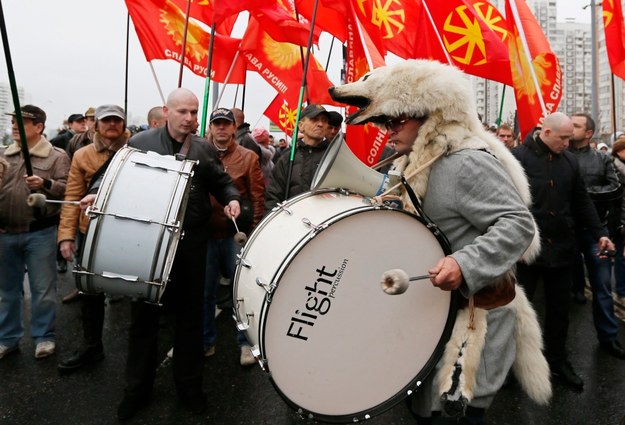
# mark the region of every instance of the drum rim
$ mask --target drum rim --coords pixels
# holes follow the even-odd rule
[[[291,400],[278,386],[271,373],[271,365],[265,354],[265,328],[270,302],[264,301],[261,308],[258,327],[260,356],[269,375],[272,385],[283,400],[292,408],[300,414],[308,418],[330,423],[351,423],[368,419],[380,414],[392,408],[412,393],[419,390],[420,383],[424,381],[432,371],[442,356],[445,346],[449,339],[453,329],[458,308],[460,295],[458,291],[450,291],[450,304],[445,325],[435,349],[418,374],[408,382],[408,384],[394,395],[380,404],[362,411],[341,415],[330,415],[306,409]],[[363,205],[363,207],[344,211],[329,218],[318,224],[329,225],[320,230],[317,234],[329,229],[330,225],[355,214],[376,210],[382,210],[402,213],[418,220],[437,239],[445,256],[452,252],[442,232],[438,233],[428,226],[428,222],[416,214],[400,209],[385,206],[376,208],[372,205]],[[278,282],[295,258],[307,243],[307,238],[303,237],[293,248],[285,259],[281,262],[272,278],[272,282]],[[337,193],[336,189],[323,190],[306,192],[308,196],[328,191]]]

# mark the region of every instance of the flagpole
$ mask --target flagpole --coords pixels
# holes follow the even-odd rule
[[[517,22],[516,27],[519,32],[519,36],[523,45],[523,48],[525,52],[533,82],[535,86],[537,94],[544,116],[547,116],[548,112],[540,89],[540,85],[534,69],[532,63],[531,55],[524,31],[524,28],[520,19],[519,13],[517,7],[516,0],[509,0],[509,1],[513,15],[513,19]]]
[[[307,46],[307,50],[304,63],[303,70],[302,84],[300,90],[295,124],[293,131],[291,150],[289,159],[289,163],[285,194],[285,201],[288,197],[290,189],[292,173],[298,134],[298,127],[300,119],[301,109],[303,102],[307,81],[307,72],[310,56],[312,45],[316,17],[318,5],[318,0],[315,0],[312,14],[310,31]]]
[[[211,74],[215,32],[215,22],[211,26],[211,30],[208,55],[207,72],[205,83],[204,95],[202,115],[201,119],[201,123],[200,136],[204,138],[205,132],[205,126],[207,114],[208,102],[209,95],[210,91]]]
[[[612,126],[612,134],[615,135],[617,130],[616,119],[616,103],[615,86],[615,82],[614,73],[611,73],[611,100],[612,106],[611,110]],[[615,141],[614,139],[613,142]]]
[[[24,161],[26,172],[28,176],[32,176],[33,172],[27,140],[23,123],[23,119],[19,100],[19,96],[9,46],[8,37],[2,5],[2,1],[0,0],[0,31],[2,34],[2,41],[10,84],[15,113],[15,118],[17,121],[18,130],[20,135],[20,145]]]
[[[329,52],[325,67],[325,72],[327,73],[329,67],[329,63],[331,58],[335,38],[333,35],[331,42],[330,49],[329,47]]]
[[[183,33],[183,37],[181,55],[179,75],[178,84],[179,89],[182,85],[183,71],[184,67],[185,57],[186,45],[188,28],[189,18],[190,12],[191,0],[187,0],[187,7],[185,15],[185,23]],[[211,41],[212,43],[212,38]]]
[[[502,116],[504,104],[505,96],[506,86],[507,85],[503,84],[503,88],[501,97],[501,101],[500,106],[499,113],[497,121],[497,125],[500,126],[502,121]]]
[[[125,74],[124,97],[124,112],[127,118],[128,112],[128,91],[129,57],[129,44],[130,22],[130,14],[127,14],[126,38],[125,66]]]
[[[228,71],[223,84],[223,88],[219,94],[218,98],[215,105],[219,105],[223,96],[224,93],[230,77],[234,69],[234,67],[239,56],[239,51],[237,50],[235,54],[234,58]]]
[[[152,61],[150,61],[149,64],[152,74],[158,89],[161,100],[163,105],[165,104],[165,99],[159,82],[157,77],[153,66]]]

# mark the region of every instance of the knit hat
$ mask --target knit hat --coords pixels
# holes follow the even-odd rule
[[[267,129],[260,127],[258,127],[253,130],[251,134],[255,141],[260,144],[265,145],[269,144],[269,133]]]

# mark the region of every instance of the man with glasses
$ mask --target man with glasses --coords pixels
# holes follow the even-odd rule
[[[364,78],[353,83],[331,89],[330,94],[336,101],[353,104],[361,109],[347,117],[346,124],[363,124],[371,122],[387,128],[389,141],[402,156],[393,163],[397,171],[403,174],[426,215],[445,235],[451,244],[451,253],[439,259],[428,270],[430,284],[443,291],[455,291],[459,305],[454,330],[442,356],[432,373],[425,379],[412,399],[412,407],[419,424],[483,424],[485,414],[513,364],[521,364],[514,370],[531,371],[518,376],[523,388],[539,402],[546,403],[551,395],[548,366],[540,350],[540,328],[530,305],[522,291],[515,286],[514,267],[519,258],[532,259],[540,247],[532,216],[526,205],[530,202],[527,182],[520,166],[505,146],[486,133],[478,119],[470,86],[459,70],[433,61],[414,60],[375,69]],[[402,187],[400,196],[405,210],[417,211],[408,189]]]
[[[69,167],[69,159],[64,150],[54,147],[43,135],[47,114],[41,109],[32,105],[24,105],[21,109],[26,140],[21,140],[15,113],[11,113],[14,144],[0,151],[0,159],[6,159],[8,167],[4,175],[0,192],[0,358],[18,349],[19,343],[24,334],[22,319],[25,266],[28,268],[28,279],[31,295],[31,310],[30,331],[36,345],[35,358],[50,357],[55,351],[56,288],[57,281],[56,262],[56,233],[59,220],[59,204],[46,204],[42,207],[29,207],[26,201],[31,193],[38,192],[53,200],[63,199]],[[27,177],[22,144],[27,144],[33,175]]]
[[[329,114],[323,106],[316,104],[310,104],[301,111],[298,129],[298,138],[293,162],[291,175],[289,176],[289,166],[290,156],[288,152],[281,156],[272,171],[272,178],[265,194],[265,213],[271,211],[277,204],[309,190],[316,171],[330,142],[326,137]],[[290,186],[287,194],[287,184]]]
[[[93,143],[76,152],[72,161],[65,193],[65,201],[78,201],[91,192],[94,176],[102,176],[113,155],[127,143],[128,137],[126,131],[124,110],[118,105],[102,105],[95,110],[95,131]],[[104,318],[105,294],[82,295],[81,317],[83,332],[83,341],[80,348],[67,358],[58,364],[59,372],[66,374],[80,369],[85,366],[99,362],[104,358],[102,339],[102,333]],[[79,245],[84,239],[88,223],[88,218],[77,205],[63,204],[57,238],[61,253],[66,261],[71,262],[80,250]]]

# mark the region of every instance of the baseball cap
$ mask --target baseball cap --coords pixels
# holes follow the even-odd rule
[[[95,119],[100,120],[104,118],[113,116],[118,117],[125,121],[126,119],[123,109],[120,106],[109,104],[105,105],[98,106],[95,112]]]
[[[219,119],[224,119],[232,122],[236,122],[235,121],[234,115],[232,111],[226,108],[217,108],[211,113],[209,122],[211,123],[216,120]]]
[[[338,127],[342,125],[343,119],[342,115],[339,112],[335,111],[329,111],[328,113],[329,117],[328,120],[328,124],[333,127]]]
[[[68,123],[71,123],[77,121],[84,120],[85,118],[86,117],[81,114],[72,114],[67,118]]]
[[[96,111],[94,107],[89,107],[85,113],[84,114],[85,117],[94,117],[95,115],[95,111]]]
[[[307,118],[314,118],[320,115],[321,114],[325,114],[325,116],[329,118],[329,114],[326,109],[322,106],[318,104],[310,104],[303,109],[300,114],[300,119]]]
[[[34,124],[41,123],[45,124],[46,120],[46,113],[40,108],[33,105],[23,105],[20,110],[21,110],[21,114],[23,118],[32,120]],[[8,115],[15,116],[16,112],[6,113]]]

